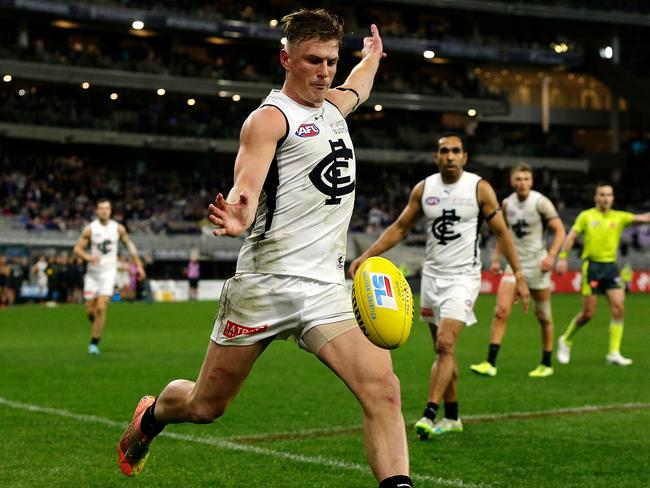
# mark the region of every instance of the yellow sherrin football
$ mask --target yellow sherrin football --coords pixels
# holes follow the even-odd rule
[[[355,275],[352,290],[352,304],[356,320],[362,331],[371,342],[384,349],[394,349],[403,345],[409,335],[412,324],[414,307],[412,293],[408,282],[396,266],[390,260],[380,257],[371,257],[362,263]]]

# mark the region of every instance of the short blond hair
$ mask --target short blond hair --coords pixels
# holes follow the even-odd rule
[[[288,44],[297,45],[306,40],[311,39],[316,39],[323,41],[336,40],[340,46],[343,36],[343,21],[336,15],[324,9],[320,8],[318,9],[301,9],[285,16],[281,20],[281,25]]]
[[[512,177],[515,173],[520,172],[527,172],[533,175],[533,170],[531,166],[527,163],[519,163],[512,167],[510,171],[510,176]]]

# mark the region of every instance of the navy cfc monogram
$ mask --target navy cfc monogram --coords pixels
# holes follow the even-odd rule
[[[347,169],[353,157],[352,150],[345,146],[345,142],[341,139],[334,141],[329,141],[332,151],[317,164],[309,174],[310,180],[319,191],[329,197],[325,202],[326,205],[338,205],[341,201],[341,196],[348,194],[354,191],[355,187],[355,183],[350,176],[345,176],[341,175],[341,168]]]
[[[520,239],[530,234],[531,233],[524,230],[529,227],[529,223],[522,219],[518,219],[511,227],[512,229],[514,234]]]
[[[454,224],[460,220],[460,217],[456,215],[456,209],[452,209],[450,210],[443,210],[442,215],[438,217],[433,221],[432,228],[432,232],[435,238],[438,239],[438,243],[445,246],[449,240],[450,241],[460,238],[460,234],[453,231]]]

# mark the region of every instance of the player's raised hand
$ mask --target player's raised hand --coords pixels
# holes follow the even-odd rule
[[[209,205],[210,214],[209,219],[213,224],[219,227],[213,231],[213,235],[218,236],[228,235],[226,236],[236,237],[242,234],[248,228],[248,219],[250,212],[248,195],[243,191],[239,196],[239,200],[235,203],[228,203],[221,193],[218,194],[214,204]]]
[[[367,37],[364,37],[363,42],[362,54],[364,58],[368,56],[375,56],[380,59],[387,56],[385,52],[383,52],[383,44],[379,32],[378,28],[375,24],[371,24],[370,28],[371,32],[371,36]]]

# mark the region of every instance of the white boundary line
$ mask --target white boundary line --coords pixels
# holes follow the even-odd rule
[[[302,463],[312,464],[367,473],[369,472],[368,466],[319,456],[308,456],[238,443],[223,439],[205,436],[196,436],[164,432],[159,435],[172,439],[219,447],[225,449],[257,454]],[[53,415],[86,423],[100,424],[115,428],[124,429],[127,424],[92,415],[77,414],[67,410],[19,402],[0,397],[0,405],[23,411]],[[412,473],[411,477],[414,481],[434,483],[438,485],[460,488],[480,488],[486,485],[478,485],[465,482],[459,479],[446,479]]]
[[[616,410],[650,409],[650,403],[624,403],[622,404],[598,405],[588,405],[577,407],[569,407],[537,411],[517,412],[505,412],[494,414],[470,415],[461,417],[465,423],[477,423],[504,420],[520,420],[531,419],[549,416],[572,415],[579,415],[587,413],[599,413]],[[252,442],[267,439],[271,440],[275,437],[297,438],[302,436],[317,435],[333,435],[338,433],[353,432],[361,429],[361,425],[351,425],[328,428],[320,428],[273,432],[268,433],[228,437],[224,439],[239,442]],[[412,421],[407,426],[416,423]]]

